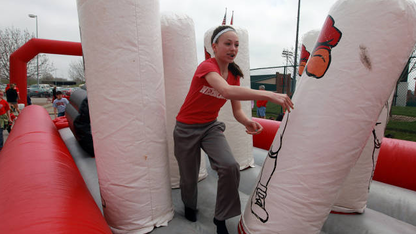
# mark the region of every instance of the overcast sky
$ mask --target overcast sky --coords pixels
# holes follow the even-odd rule
[[[182,0],[178,1],[170,0],[159,0],[160,12],[169,11],[186,14],[194,20],[197,41],[198,61],[200,62],[204,59],[203,48],[203,37],[206,30],[222,23],[226,7],[228,9],[227,18],[227,24],[229,24],[232,11],[234,11],[234,25],[247,29],[249,34],[250,64],[252,68],[284,65],[285,61],[282,57],[282,50],[295,48],[297,10],[298,1],[294,0]],[[80,42],[78,18],[76,4],[76,0],[0,0],[0,29],[13,26],[22,30],[27,29],[31,32],[36,33],[36,19],[27,17],[29,13],[38,15],[39,38],[68,41]],[[314,29],[320,29],[331,7],[337,0],[302,0],[301,5],[299,36],[300,43],[303,34]],[[77,61],[80,57],[57,55],[48,55],[56,68],[55,76],[67,78],[70,61]]]

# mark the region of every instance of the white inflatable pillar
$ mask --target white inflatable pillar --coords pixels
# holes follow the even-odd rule
[[[383,0],[338,0],[331,9],[303,74],[297,90],[293,98],[295,109],[290,113],[286,113],[270,149],[255,189],[247,205],[239,226],[240,233],[288,233],[292,234],[319,233],[336,199],[341,186],[360,155],[371,134],[383,107],[387,101],[416,43],[416,17],[415,2],[408,0],[387,1]]]
[[[309,58],[311,53],[315,46],[315,44],[320,32],[320,30],[311,30],[309,31],[303,35],[302,40],[301,51],[299,63],[298,75],[300,76],[302,75],[307,62]]]
[[[230,101],[228,101],[221,109],[219,113],[218,120],[224,122],[226,125],[226,130],[224,133],[231,148],[235,159],[239,164],[241,170],[250,167],[254,166],[252,136],[245,133],[245,127],[238,122],[234,118]],[[240,86],[249,88],[251,87],[249,53],[249,39],[247,30],[236,26],[232,26],[236,31],[239,38],[239,50],[235,62],[241,69],[245,77],[240,79]],[[215,28],[211,28],[205,33],[204,40],[204,46],[207,52],[211,57],[215,57],[211,45],[211,37]],[[252,117],[251,101],[241,101],[241,105],[244,112],[248,118]]]
[[[388,120],[395,89],[393,89],[388,101],[384,105],[382,110],[369,138],[359,158],[346,179],[341,188],[338,196],[332,208],[332,211],[344,213],[363,213],[367,205],[367,200],[369,191],[377,161],[385,130]]]
[[[302,38],[302,42],[300,56],[299,63],[298,76],[296,84],[296,88],[295,91],[296,91],[299,84],[305,67],[310,56],[310,54],[314,48],[315,44],[320,32],[319,30],[311,30],[304,34]]]
[[[373,130],[373,134],[369,139],[357,162],[352,169],[341,189],[338,197],[332,209],[332,211],[344,213],[363,213],[366,207],[368,194],[370,185],[377,160],[380,146],[383,138],[386,125],[388,121],[394,90],[385,106],[384,107]],[[319,35],[320,30],[311,30],[302,36],[302,47],[299,64],[299,75],[301,76],[309,58],[310,54],[314,48],[317,39]]]
[[[174,214],[172,205],[168,163],[165,106],[165,97],[159,3],[153,0],[94,1],[78,0],[77,4],[86,69],[86,78],[96,161],[104,215],[114,233],[149,233],[154,227],[166,225],[172,219]]]
[[[177,161],[174,155],[174,145],[173,132],[176,122],[176,117],[187,94],[195,71],[198,65],[197,58],[195,32],[193,19],[185,15],[168,12],[162,14],[161,19],[163,54],[166,100],[166,111],[167,121],[168,143],[171,188],[179,188],[180,175]],[[208,174],[206,168],[205,157],[202,157],[199,178],[200,180],[206,178]]]

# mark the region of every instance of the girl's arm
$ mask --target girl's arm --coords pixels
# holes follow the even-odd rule
[[[241,105],[240,101],[236,100],[231,100],[232,110],[233,110],[233,114],[236,120],[246,127],[246,132],[253,135],[258,134],[263,130],[263,128],[259,123],[252,120],[247,117],[241,107]]]
[[[218,73],[214,72],[209,72],[205,77],[208,83],[221,94],[224,98],[232,100],[267,100],[274,103],[281,105],[284,109],[289,111],[294,108],[293,104],[290,98],[285,94],[281,94],[268,91],[260,91],[238,86],[229,85]]]

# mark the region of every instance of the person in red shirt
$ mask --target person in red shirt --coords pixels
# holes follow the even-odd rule
[[[20,111],[18,107],[19,94],[18,89],[16,84],[12,83],[9,89],[7,89],[6,94],[7,101],[12,108],[19,114],[20,114]]]
[[[268,101],[266,100],[258,100],[256,101],[257,111],[257,117],[261,118],[265,118],[266,116],[266,106]],[[259,88],[259,90],[263,90],[263,91],[265,90],[265,86],[264,85],[260,85]]]
[[[10,108],[8,103],[4,98],[3,100],[4,95],[4,91],[0,91],[0,132],[1,130],[0,137],[0,151],[2,150],[4,141],[3,137],[3,133],[4,129],[6,129],[9,123],[9,120],[11,123],[10,112]]]
[[[245,127],[248,134],[257,134],[264,130],[262,126],[245,115],[240,104],[240,100],[267,100],[280,105],[290,111],[293,107],[293,103],[287,95],[264,91],[254,90],[240,86],[240,78],[244,76],[241,70],[234,60],[238,52],[239,40],[235,30],[230,26],[219,26],[214,30],[211,40],[215,57],[207,59],[199,65],[193,77],[189,91],[181,108],[176,118],[177,122],[174,130],[175,156],[179,164],[181,194],[185,209],[185,217],[194,223],[197,219],[197,185],[201,156],[200,152],[201,148],[207,153],[211,166],[218,174],[218,183],[214,222],[217,227],[217,233],[228,233],[225,220],[241,214],[238,188],[240,176],[239,167],[224,136],[225,124],[217,120],[218,112],[229,98],[231,102],[234,118]]]
[[[6,85],[5,92],[10,88],[10,83]],[[19,90],[16,84],[15,83],[15,88],[18,94],[19,94]]]

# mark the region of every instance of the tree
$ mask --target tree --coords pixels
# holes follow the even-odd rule
[[[0,29],[0,79],[10,80],[10,55],[22,46],[28,41],[33,38],[34,38],[34,34],[30,34],[27,29],[22,31],[19,29],[12,27],[4,29],[5,30]],[[49,62],[48,57],[44,54],[39,54],[39,78],[45,73],[50,73],[55,69],[52,63]],[[37,63],[36,59],[33,59],[27,63],[27,75],[28,79],[37,79]]]
[[[49,81],[54,80],[54,76],[50,73],[48,72],[44,72],[46,73],[43,73],[41,78],[40,79],[40,80],[45,81]]]
[[[68,74],[69,72],[69,77],[73,80],[79,83],[85,82],[84,65],[83,59],[82,58],[80,59],[71,61],[70,66],[69,64],[69,69]]]

